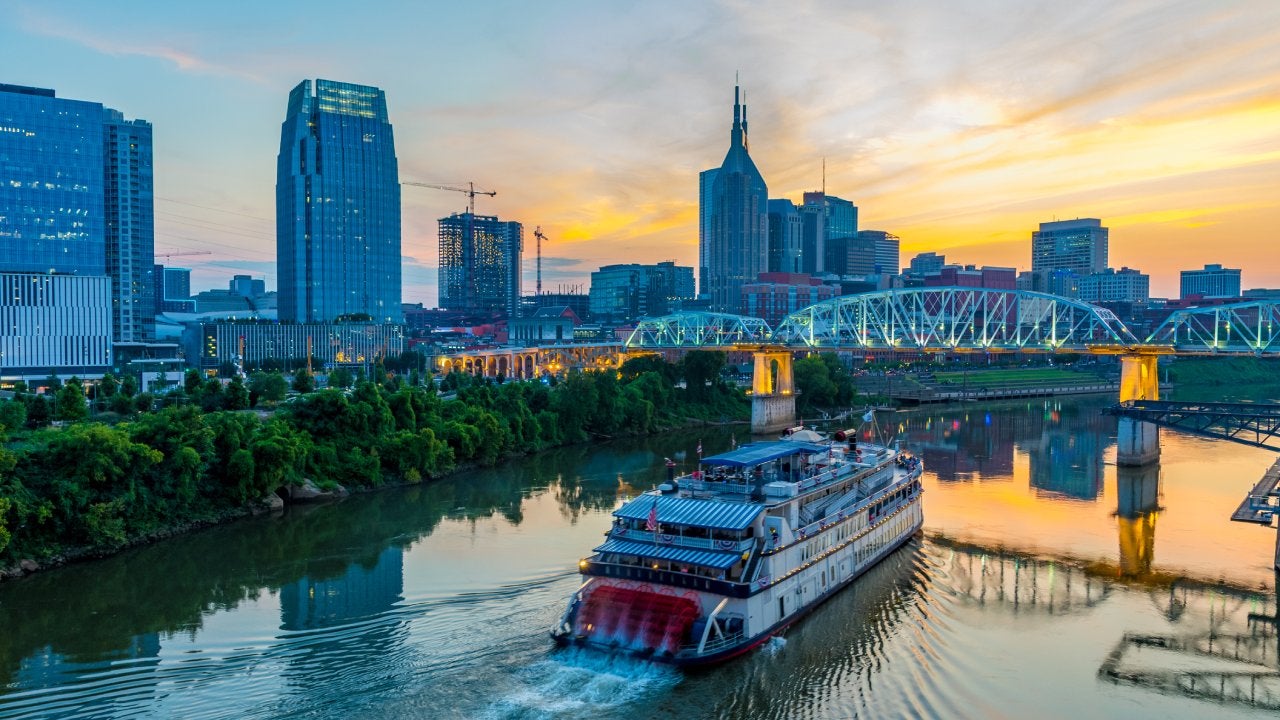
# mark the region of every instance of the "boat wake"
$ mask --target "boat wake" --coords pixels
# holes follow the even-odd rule
[[[681,681],[682,674],[673,667],[649,662],[620,654],[610,654],[574,648],[552,653],[546,660],[532,664],[519,673],[516,687],[492,705],[483,717],[505,720],[552,718],[596,717],[603,711],[633,703],[652,695],[669,691]]]

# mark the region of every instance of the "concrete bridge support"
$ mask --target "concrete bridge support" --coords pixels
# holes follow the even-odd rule
[[[793,425],[796,419],[795,398],[793,386],[792,353],[786,350],[762,351],[753,352],[754,361],[751,432],[755,434],[774,432]]]
[[[1118,426],[1117,446],[1117,464],[1121,466],[1138,467],[1159,461],[1160,453],[1159,430],[1156,425],[1127,418],[1120,418]],[[1134,354],[1121,356],[1120,401],[1159,399],[1159,389],[1157,365],[1158,355]]]

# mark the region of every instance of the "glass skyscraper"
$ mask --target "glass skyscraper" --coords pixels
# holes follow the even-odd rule
[[[56,98],[53,90],[0,84],[0,271],[101,275],[107,274],[104,211],[104,107],[97,103]]]
[[[116,342],[142,342],[155,339],[155,325],[154,220],[152,126],[144,120],[125,120],[120,112],[106,108],[103,115],[104,163],[105,178],[104,195],[107,273],[112,277],[113,337]]]
[[[766,183],[749,155],[746,109],[739,101],[739,88],[735,86],[734,120],[731,131],[731,145],[719,170],[713,177],[709,196],[703,187],[702,214],[710,219],[707,235],[700,244],[700,261],[706,263],[711,310],[721,312],[737,313],[741,306],[741,287],[768,269],[768,216]]]
[[[329,322],[344,316],[366,315],[378,322],[401,322],[401,218],[398,167],[384,93],[379,88],[317,79],[313,95],[311,81],[305,80],[291,91],[282,130],[277,179],[278,308],[281,321]]]

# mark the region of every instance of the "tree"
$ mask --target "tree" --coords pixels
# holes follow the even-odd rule
[[[6,436],[25,425],[27,417],[27,407],[21,400],[14,399],[12,400],[0,400],[0,425],[3,429],[0,433],[0,437]]]
[[[720,373],[724,366],[726,357],[723,351],[691,351],[684,356],[681,363],[681,370],[686,382],[686,386],[690,399],[696,402],[704,402],[710,398],[711,393],[708,387],[719,381]]]
[[[309,393],[315,391],[315,385],[314,376],[304,368],[300,368],[294,373],[292,383],[292,389],[299,393]]]
[[[354,381],[354,375],[350,370],[344,367],[338,367],[329,373],[327,385],[331,388],[347,388],[351,387]]]
[[[243,410],[249,408],[249,393],[242,380],[239,376],[234,376],[225,388],[224,397],[224,405],[227,410]]]
[[[55,410],[54,415],[55,419],[68,422],[78,422],[88,417],[88,408],[83,386],[77,378],[73,378],[58,390],[55,399]]]
[[[118,379],[112,373],[107,373],[97,385],[96,394],[103,398],[109,398],[115,395],[119,388],[120,384]]]
[[[278,372],[255,371],[250,377],[248,386],[251,394],[261,401],[277,402],[284,399],[288,390],[288,384],[283,375]]]
[[[827,364],[819,356],[808,356],[794,363],[793,368],[794,384],[799,393],[799,405],[802,410],[812,410],[823,407],[831,407],[835,404],[838,392],[837,386],[832,382]]]
[[[137,395],[134,399],[134,407],[139,412],[148,412],[153,409],[155,401],[154,395],[148,392],[144,392]]]
[[[121,383],[120,393],[126,397],[132,397],[137,394],[139,388],[137,378],[132,375],[125,375]]]
[[[184,389],[187,395],[194,397],[201,390],[202,380],[200,373],[195,369],[188,369],[184,375]]]

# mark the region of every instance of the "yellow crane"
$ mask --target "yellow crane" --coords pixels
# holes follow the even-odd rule
[[[425,188],[458,192],[465,193],[468,197],[468,211],[473,217],[475,213],[475,197],[478,195],[485,195],[491,197],[496,196],[496,191],[476,190],[474,182],[468,182],[466,187],[424,183],[409,181],[401,181],[401,185],[406,185]]]

